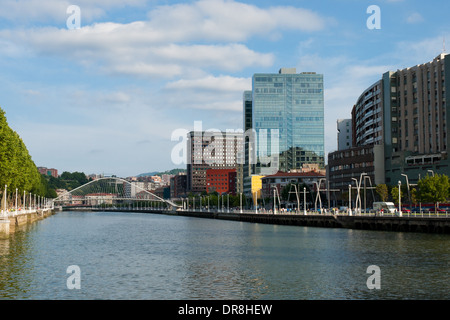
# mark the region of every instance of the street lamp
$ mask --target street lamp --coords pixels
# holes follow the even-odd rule
[[[293,188],[294,187],[296,195],[297,203],[297,213],[299,213],[300,209],[300,202],[298,192],[297,186],[296,184],[292,184]]]
[[[412,206],[410,192],[410,187],[408,177],[406,174],[400,174],[406,178],[407,187],[408,195],[410,210],[412,210]]]
[[[304,192],[304,215],[307,215],[306,208],[306,187],[302,188],[304,189],[303,192],[304,190],[303,194]]]
[[[433,177],[434,177],[434,171],[432,170],[427,170],[427,172],[431,172]]]
[[[17,215],[17,211],[18,209],[17,205],[18,199],[18,188],[16,188],[16,192],[15,207],[15,214],[13,215]]]
[[[348,212],[350,216],[352,215],[351,208],[351,184],[349,184],[349,210]]]
[[[242,191],[240,194],[240,213],[243,213],[242,208]]]
[[[398,181],[399,197],[399,214],[400,218],[402,216],[401,205],[401,181]]]
[[[355,180],[356,187],[357,191],[357,195],[355,203],[355,215],[357,214],[358,206],[358,198],[359,194],[358,181],[356,178],[352,178],[350,179]]]
[[[273,214],[277,213],[276,212],[276,187],[274,187],[273,190],[274,194],[274,198],[273,199],[274,203]]]

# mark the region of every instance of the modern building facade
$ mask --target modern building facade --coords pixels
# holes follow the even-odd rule
[[[267,174],[274,173],[273,166],[262,163],[261,157],[266,155],[270,156],[274,153],[278,153],[278,167],[275,172],[279,170],[287,172],[293,169],[300,169],[304,163],[318,163],[324,167],[324,108],[323,75],[306,72],[297,74],[295,68],[281,68],[278,74],[254,74],[252,81],[252,127],[255,131],[258,138],[257,150],[258,162],[255,174]],[[265,132],[267,132],[267,139],[265,144]],[[278,129],[278,136],[274,131]]]
[[[354,129],[354,136],[353,146],[379,145],[383,143],[382,136],[383,130],[383,99],[382,80],[375,83],[367,89],[361,94],[352,110],[352,125]]]
[[[352,119],[338,119],[337,122],[337,144],[338,150],[344,150],[352,147],[353,144],[352,139],[353,136],[352,131]]]
[[[188,192],[199,193],[206,192],[206,175],[208,169],[237,169],[237,164],[243,161],[239,158],[242,154],[243,145],[242,142],[242,133],[236,132],[219,132],[193,131],[188,134],[187,145],[188,154],[187,173],[187,186]]]
[[[187,177],[186,173],[182,172],[180,172],[172,177],[170,180],[170,197],[172,198],[176,198],[185,197],[187,194]]]
[[[236,176],[237,172],[236,169],[208,169],[206,175],[206,189],[207,193],[216,192],[219,194],[231,194],[236,195]]]
[[[334,190],[340,190],[341,194],[348,191],[349,185],[356,188],[363,175],[366,180],[373,185],[385,182],[384,161],[383,134],[383,89],[382,80],[376,82],[365,90],[358,98],[352,109],[351,125],[347,125],[348,120],[341,122],[340,128],[338,123],[338,141],[342,140],[339,136],[344,129],[347,134],[346,127],[351,126],[351,138],[352,142],[350,148],[344,148],[338,147],[337,151],[333,152],[328,155],[328,177],[330,184],[330,188]]]
[[[325,179],[325,172],[308,171],[310,172],[279,172],[275,174],[266,176],[262,178],[262,195],[266,198],[273,197],[273,190],[276,189],[278,195],[280,195],[284,187],[290,184],[303,184],[307,185],[309,189],[317,190],[315,184],[319,183],[320,179]],[[292,199],[294,199],[297,197],[293,194]],[[302,192],[304,190],[298,190],[298,192]]]
[[[383,74],[381,80],[372,85],[361,94],[352,110],[353,147],[347,150],[339,150],[328,155],[328,174],[332,188],[340,188],[343,192],[350,184],[355,185],[354,179],[359,179],[363,174],[371,178],[372,183],[377,184],[397,185],[398,181],[404,184],[416,184],[422,176],[436,173],[450,175],[450,162],[448,155],[450,113],[448,107],[450,91],[450,55],[441,54],[430,62],[401,70],[387,72]]]
[[[450,55],[440,54],[433,61],[423,64],[393,72],[386,72],[383,76],[385,109],[384,118],[384,136],[386,179],[386,184],[396,184],[398,180],[406,184],[405,177],[401,174],[407,174],[410,183],[417,183],[419,176],[436,173],[450,175],[450,161],[448,157],[450,113],[449,107],[450,95]]]
[[[319,164],[320,167],[324,168],[324,108],[323,75],[310,72],[296,73],[296,68],[281,68],[278,73],[262,73],[254,74],[252,80],[252,91],[244,91],[244,131],[253,130],[255,137],[253,146],[245,137],[245,163],[243,173],[244,179],[244,191],[250,194],[251,182],[251,176],[269,175],[281,171],[286,172],[297,169],[301,169],[304,164]]]

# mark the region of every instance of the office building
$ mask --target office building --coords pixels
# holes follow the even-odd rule
[[[372,185],[385,183],[384,160],[383,133],[383,81],[379,80],[366,89],[358,98],[351,112],[352,117],[350,121],[346,120],[338,123],[338,150],[328,155],[328,176],[330,183],[330,188],[334,190],[339,189],[342,193],[348,190],[349,184],[356,188],[355,178],[359,183],[363,174],[365,179],[370,179],[366,183]],[[352,142],[350,148],[343,148],[339,145],[339,141],[345,141],[341,134],[349,126],[351,126],[351,138]]]
[[[221,194],[231,194],[236,195],[236,173],[237,175],[236,169],[208,169],[206,173],[206,192],[209,193],[216,192],[220,195]]]
[[[252,127],[255,131],[258,139],[257,150],[258,161],[256,173],[267,174],[274,173],[279,170],[287,172],[293,169],[300,169],[304,163],[318,163],[324,167],[324,117],[323,76],[315,73],[306,72],[298,74],[295,68],[281,68],[278,74],[257,74],[253,75],[252,92]],[[265,155],[265,150],[269,156],[278,154],[278,167],[275,171],[272,165],[263,163],[261,157]],[[260,138],[265,135],[263,130],[267,130],[267,143]],[[278,130],[278,142],[273,140],[277,137],[275,130]],[[276,146],[279,150],[273,150]]]
[[[180,172],[172,177],[170,180],[170,197],[172,198],[176,198],[185,197],[187,194],[187,176],[185,172]]]
[[[199,193],[206,192],[206,174],[208,169],[236,169],[239,162],[244,162],[238,157],[242,156],[242,133],[234,132],[216,132],[192,131],[188,134],[187,145],[188,154],[187,173],[187,184],[188,192]]]
[[[352,139],[353,136],[352,131],[352,119],[338,119],[337,122],[337,142],[338,150],[344,150],[352,147],[353,144]]]
[[[389,71],[383,74],[381,80],[372,85],[361,94],[352,110],[353,147],[346,150],[339,150],[328,155],[329,178],[332,188],[339,188],[343,191],[347,189],[349,184],[355,186],[354,179],[360,180],[363,174],[370,179],[372,184],[397,185],[398,181],[404,184],[416,184],[420,178],[428,174],[432,175],[436,173],[450,175],[450,161],[448,157],[448,146],[450,113],[446,102],[450,97],[450,59],[446,54],[441,54],[430,62],[397,71]]]
[[[385,108],[384,119],[384,135],[386,178],[386,183],[393,185],[400,181],[406,184],[405,177],[401,174],[406,174],[409,178],[409,182],[417,183],[419,176],[436,173],[450,175],[450,161],[448,157],[449,133],[450,114],[448,104],[450,100],[450,55],[440,54],[433,61],[423,64],[393,72],[387,72],[383,75]]]
[[[281,68],[278,73],[258,73],[253,75],[251,96],[249,91],[244,92],[244,132],[253,129],[256,135],[252,146],[244,137],[245,145],[245,163],[243,172],[244,178],[244,189],[246,193],[250,193],[251,181],[251,176],[270,175],[279,171],[288,172],[295,169],[301,169],[304,164],[319,164],[320,167],[324,168],[324,108],[323,75],[310,72],[296,73],[296,68]]]

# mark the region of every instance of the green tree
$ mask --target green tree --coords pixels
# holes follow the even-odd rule
[[[394,203],[399,203],[399,191],[398,186],[394,186],[391,190],[391,196],[394,201]],[[400,190],[400,196],[402,199],[404,195],[402,190]]]
[[[380,184],[376,186],[376,192],[377,194],[380,198],[382,202],[386,202],[388,200],[389,196],[388,188],[386,184]],[[398,196],[398,188],[397,190],[397,198]]]
[[[435,210],[437,209],[438,203],[446,201],[449,196],[450,181],[448,176],[437,174],[433,176],[427,176],[418,181],[419,197],[422,201],[427,202],[431,202],[435,204]]]
[[[43,180],[25,145],[19,135],[14,130],[9,127],[4,111],[0,107],[0,190],[4,190],[4,186],[7,185],[9,194],[15,193],[16,187],[21,195],[23,191],[35,193],[41,196],[45,196],[46,192],[46,187]]]
[[[416,206],[419,201],[418,202],[419,197],[418,199],[418,193],[416,188],[412,188],[411,191],[411,200],[413,205]]]

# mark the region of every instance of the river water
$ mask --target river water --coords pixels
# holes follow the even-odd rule
[[[450,299],[450,235],[352,230],[272,225],[141,213],[61,212],[13,233],[8,240],[0,240],[0,299],[120,299],[183,300],[202,299],[206,300],[227,299],[251,300],[268,299],[286,300],[361,299]],[[369,266],[378,266],[379,272],[368,271]],[[379,285],[378,289],[368,287],[368,283]]]

